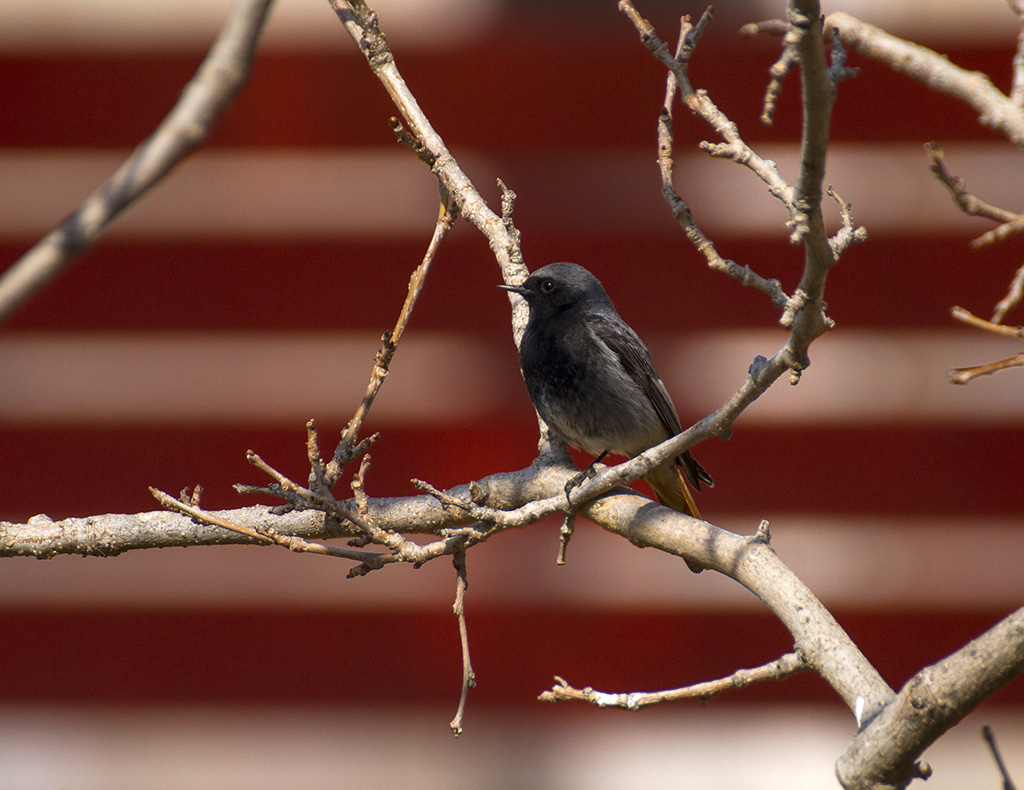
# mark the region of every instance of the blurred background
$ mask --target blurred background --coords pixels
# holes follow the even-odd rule
[[[825,787],[856,724],[830,688],[810,674],[696,703],[630,713],[535,701],[556,675],[606,691],[670,689],[772,660],[792,647],[787,632],[738,586],[580,523],[565,568],[555,567],[558,523],[550,521],[504,535],[470,553],[467,616],[478,687],[471,692],[463,737],[450,736],[461,677],[452,567],[445,561],[345,580],[346,563],[269,548],[225,547],[136,552],[113,558],[5,559],[0,574],[0,788],[625,787]],[[365,387],[381,332],[392,327],[436,217],[437,182],[387,127],[394,109],[326,2],[277,0],[250,83],[205,146],[120,220],[104,239],[7,323],[0,334],[0,520],[156,510],[147,485],[173,492],[201,482],[208,508],[247,505],[230,484],[265,482],[243,457],[249,447],[297,479],[305,479],[304,420],[315,416],[326,448],[351,415]],[[940,142],[951,170],[986,201],[1020,208],[1020,154],[960,104],[853,53],[860,75],[840,85],[827,178],[871,233],[831,272],[826,297],[837,328],[817,342],[800,386],[778,385],[743,415],[730,442],[707,442],[694,451],[718,483],[697,500],[709,521],[746,534],[769,518],[777,551],[826,604],[892,686],[963,645],[1024,600],[1021,371],[1013,370],[954,388],[944,371],[1013,355],[1015,344],[952,323],[954,303],[987,318],[1020,264],[1021,240],[978,251],[967,244],[991,225],[962,215],[929,172],[923,142]],[[515,213],[529,267],[570,259],[591,268],[650,346],[685,425],[707,414],[741,383],[755,354],[772,355],[786,338],[766,297],[707,270],[661,201],[654,136],[665,76],[613,2],[382,0],[376,7],[401,71],[444,141],[493,207],[498,176],[519,194]],[[161,121],[200,62],[229,6],[224,0],[78,3],[5,0],[0,18],[0,261],[6,267],[79,203]],[[412,476],[445,487],[531,462],[537,429],[510,338],[508,302],[484,238],[461,222],[444,242],[366,429],[381,432],[366,487],[373,496],[412,494]],[[722,254],[795,288],[803,258],[786,240],[783,211],[753,174],[697,150],[712,131],[677,111],[677,187]],[[782,2],[725,2],[692,58],[691,76],[790,179],[798,167],[798,76],[787,78],[773,128],[756,120],[778,40],[737,36],[740,24],[784,14]],[[831,4],[931,47],[1008,90],[1018,25],[1003,0],[890,2]],[[996,787],[999,780],[979,728],[990,722],[1019,781],[1024,774],[1024,684],[1016,680],[929,751],[933,788]],[[680,13],[701,13],[701,4],[644,0],[637,8],[674,42]]]

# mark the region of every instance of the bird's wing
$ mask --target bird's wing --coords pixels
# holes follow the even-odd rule
[[[680,432],[681,428],[678,416],[665,387],[654,367],[648,349],[638,335],[617,316],[610,318],[602,314],[589,317],[588,322],[597,337],[601,341],[616,355],[625,371],[637,384],[648,398],[669,434],[674,435]]]
[[[664,426],[672,437],[682,431],[679,419],[665,386],[655,370],[648,349],[636,333],[617,316],[610,318],[603,315],[590,316],[588,323],[595,334],[618,358],[623,368],[638,385],[650,401]],[[693,457],[688,449],[679,458],[679,463],[691,484],[699,490],[701,481],[713,488],[713,478]]]

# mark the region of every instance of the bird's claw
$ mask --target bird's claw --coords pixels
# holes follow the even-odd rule
[[[596,475],[596,470],[593,463],[585,469],[579,472],[567,481],[564,487],[564,490],[567,502],[567,506],[572,510],[573,504],[571,500],[571,492],[576,488],[583,484],[587,480],[592,478]]]

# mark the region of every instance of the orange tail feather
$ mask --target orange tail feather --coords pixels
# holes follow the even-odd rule
[[[654,490],[661,504],[699,519],[700,515],[684,476],[682,468],[677,463],[670,463],[658,468],[645,478]]]

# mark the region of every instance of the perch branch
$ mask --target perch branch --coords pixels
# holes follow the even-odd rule
[[[739,582],[766,604],[793,634],[795,649],[809,667],[826,679],[852,708],[859,697],[865,699],[867,712],[879,710],[893,693],[819,601],[780,560],[768,544],[764,528],[746,538],[659,506],[628,488],[618,490],[580,506],[580,514],[609,531],[635,543],[694,560]],[[49,557],[59,553],[112,555],[134,548],[232,543],[267,543],[267,539],[200,522],[178,511],[69,520],[60,523],[38,516],[28,524],[0,524],[0,555]],[[474,528],[471,514],[446,505],[431,495],[400,498],[367,498],[364,519],[376,529],[392,533],[436,535],[440,538],[422,547],[408,540],[394,547],[395,559],[379,559],[383,564],[400,561],[418,563],[456,552],[502,531],[497,527]],[[497,509],[509,509],[547,498],[564,498],[564,486],[576,469],[536,463],[523,471],[497,474],[447,493]],[[266,525],[280,535],[300,535],[309,540],[364,536],[364,529],[313,511],[293,511],[276,517],[265,506],[215,513],[216,518],[252,527]],[[362,575],[370,570],[358,565],[349,575]],[[345,507],[354,512],[354,503]]]

